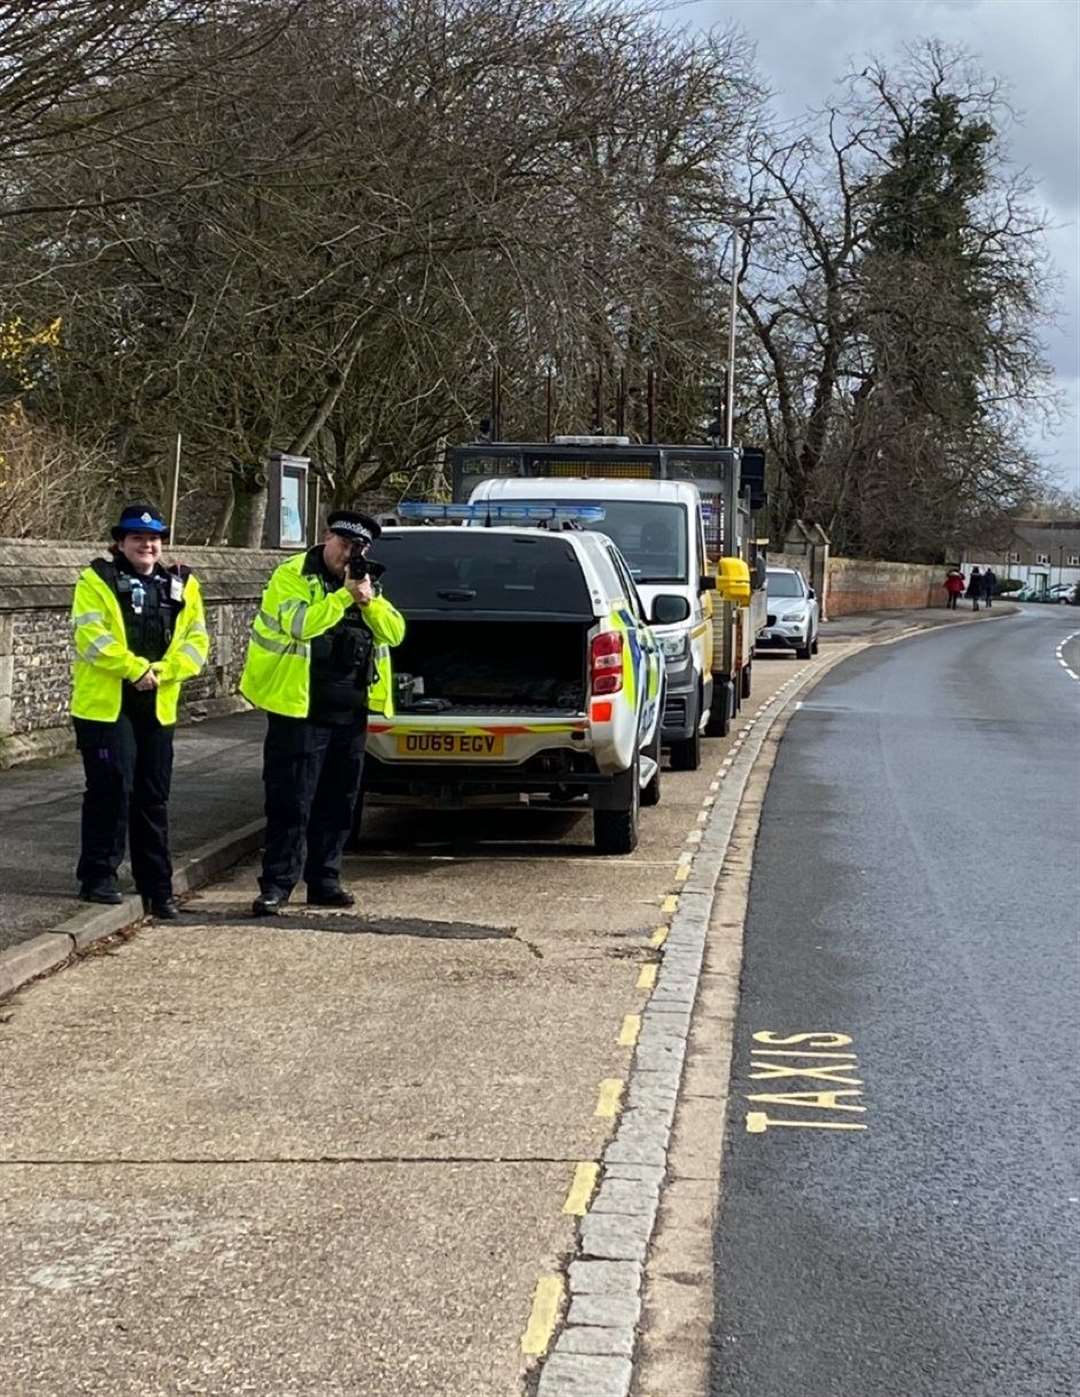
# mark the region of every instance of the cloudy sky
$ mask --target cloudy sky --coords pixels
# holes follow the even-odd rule
[[[702,27],[735,21],[756,44],[758,65],[781,114],[792,115],[823,102],[834,82],[868,54],[887,58],[900,52],[905,44],[931,35],[966,47],[986,70],[1007,81],[1018,120],[1007,136],[1014,162],[1028,169],[1037,186],[1037,196],[1058,228],[1050,235],[1051,252],[1063,278],[1060,324],[1047,330],[1045,344],[1067,404],[1059,434],[1044,441],[1042,451],[1064,489],[1080,489],[1080,176],[1078,172],[1080,141],[1080,3],[1076,0],[696,0],[669,6],[673,23]]]

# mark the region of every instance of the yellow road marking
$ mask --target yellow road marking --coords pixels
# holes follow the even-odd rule
[[[605,1079],[600,1082],[598,1103],[596,1108],[595,1115],[602,1118],[614,1118],[617,1114],[624,1086],[623,1080],[618,1079]]]
[[[647,963],[641,967],[637,983],[637,988],[651,990],[655,985],[658,966],[654,963]]]
[[[589,1200],[594,1192],[599,1174],[599,1165],[594,1162],[582,1162],[577,1164],[571,1186],[562,1210],[564,1214],[582,1216],[586,1213]]]
[[[537,1284],[529,1321],[521,1342],[522,1353],[531,1356],[540,1356],[545,1353],[553,1335],[564,1290],[564,1284],[561,1275],[542,1275]]]
[[[651,947],[658,948],[663,945],[666,940],[669,933],[669,928],[665,924],[657,927],[650,937],[649,943]]]
[[[661,906],[661,911],[666,914],[674,913],[678,907],[678,894],[668,894],[663,900]]]
[[[624,1017],[618,1039],[619,1046],[633,1047],[636,1043],[641,1029],[641,1015],[631,1014]]]
[[[696,844],[701,842],[703,837],[703,832],[699,829],[688,832],[687,839],[688,844]]]
[[[769,1118],[764,1112],[750,1111],[746,1117],[746,1129],[748,1133],[765,1133],[769,1127],[778,1126],[803,1128],[842,1130],[867,1130],[867,1125],[859,1123],[778,1119]]]
[[[691,867],[689,863],[682,863],[676,868],[675,875],[676,882],[685,882],[688,878],[691,871]]]

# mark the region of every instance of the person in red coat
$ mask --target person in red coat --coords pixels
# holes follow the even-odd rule
[[[944,583],[947,593],[947,608],[956,610],[959,596],[964,593],[966,584],[963,574],[959,568],[953,567],[948,572]]]

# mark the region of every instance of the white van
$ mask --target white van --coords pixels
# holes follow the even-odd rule
[[[662,744],[669,748],[673,769],[696,770],[701,762],[701,739],[709,719],[713,693],[713,592],[717,582],[708,565],[702,504],[698,488],[690,482],[648,479],[625,480],[537,477],[484,480],[473,489],[469,504],[523,502],[602,505],[605,517],[590,526],[613,540],[626,561],[666,661],[667,690],[662,727]]]

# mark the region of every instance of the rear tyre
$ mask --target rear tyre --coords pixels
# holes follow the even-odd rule
[[[698,769],[701,763],[701,742],[700,731],[696,730],[691,737],[670,744],[671,765],[673,770],[684,771],[693,771]]]
[[[714,679],[712,704],[709,718],[706,728],[706,735],[710,737],[723,737],[729,735],[731,718],[729,692],[730,686],[727,680]]]
[[[624,855],[633,852],[638,845],[640,798],[641,798],[639,760],[635,753],[633,767],[629,773],[631,790],[629,807],[625,809],[608,810],[598,809],[593,811],[594,835],[594,845],[597,853],[607,855]]]

